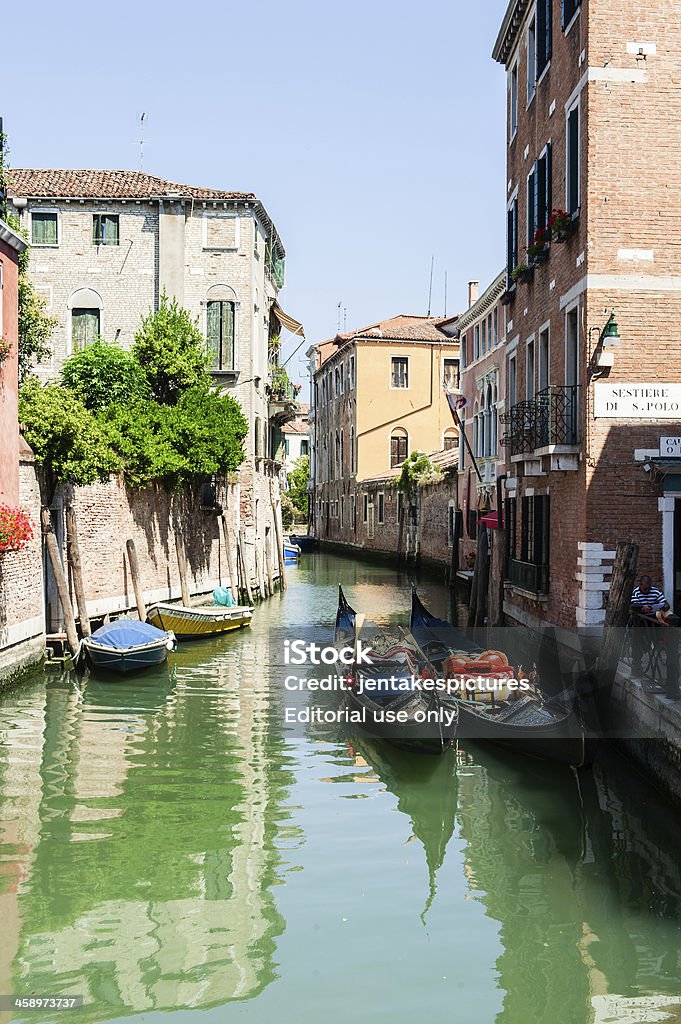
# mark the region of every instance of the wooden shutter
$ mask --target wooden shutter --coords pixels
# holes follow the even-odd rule
[[[220,302],[215,301],[207,303],[207,344],[210,368],[216,370],[221,368],[220,363]]]
[[[545,219],[541,226],[545,228],[552,213],[552,145],[549,141],[546,147],[546,152],[544,160],[544,199]]]
[[[230,370],[234,369],[234,304],[223,300],[220,304],[221,336],[221,368]]]
[[[568,211],[572,214],[579,208],[579,172],[580,168],[579,153],[579,106],[569,112],[568,121]]]
[[[538,80],[551,58],[552,47],[551,32],[552,25],[551,10],[551,0],[538,0],[536,28],[536,41],[537,63],[536,75]]]

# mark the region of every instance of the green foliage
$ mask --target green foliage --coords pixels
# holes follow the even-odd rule
[[[398,490],[411,497],[415,494],[418,487],[428,483],[434,483],[442,476],[434,467],[427,455],[420,451],[415,451],[403,462],[401,473],[397,483]]]
[[[98,411],[112,404],[131,404],[140,402],[151,395],[145,372],[133,355],[114,345],[98,340],[71,356],[63,366],[61,377],[63,384],[77,395],[89,410]]]
[[[159,310],[155,313],[149,313],[143,320],[140,330],[136,333],[132,353],[144,370],[154,398],[162,404],[175,404],[184,390],[199,385],[207,386],[210,382],[207,353],[204,340],[196,324],[186,310],[180,306],[175,299],[169,300],[165,293],[161,297]]]
[[[126,480],[132,486],[141,487],[160,479],[170,489],[176,489],[197,475],[225,475],[237,469],[244,458],[243,443],[248,431],[248,425],[239,405],[234,399],[199,384],[182,393],[176,405],[170,406],[151,401],[109,406],[100,416],[112,448],[120,454]]]
[[[308,484],[310,465],[310,460],[308,456],[302,456],[295,461],[292,471],[288,475],[288,495],[296,511],[298,517],[304,520],[308,519],[309,497]]]
[[[296,518],[297,510],[288,494],[284,493],[281,497],[281,502],[282,524],[285,529],[289,529],[294,525]]]
[[[19,380],[23,382],[29,374],[34,360],[39,363],[50,356],[51,352],[48,340],[58,323],[57,319],[48,315],[45,310],[45,302],[36,292],[28,274],[28,269],[30,258],[30,247],[19,256],[18,295],[18,333],[19,337],[18,352]],[[12,229],[27,239],[26,232],[21,230],[18,219],[12,215],[8,215],[7,222]]]
[[[121,468],[120,458],[109,445],[101,426],[76,395],[58,384],[41,385],[37,380],[28,380],[21,389],[19,397],[19,418],[24,427],[24,434],[35,455],[37,462],[46,467],[57,481],[85,485],[106,477]]]

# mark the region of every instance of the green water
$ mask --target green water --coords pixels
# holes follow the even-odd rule
[[[318,732],[298,738],[283,724],[281,687],[269,686],[283,638],[317,625],[322,636],[335,615],[337,582],[342,581],[354,606],[376,618],[408,610],[407,582],[389,569],[316,554],[290,573],[290,590],[256,611],[251,630],[225,639],[185,645],[160,671],[117,684],[71,676],[42,675],[0,701],[0,993],[83,994],[84,1009],[63,1014],[16,1012],[14,1020],[94,1021],[174,1019],[269,1024],[432,1021],[436,1024],[570,1024],[681,1019],[681,888],[681,833],[674,814],[617,758],[609,758],[577,781],[571,773],[470,745],[439,759],[414,759],[377,744]],[[449,592],[426,582],[422,589],[434,612],[448,613]]]

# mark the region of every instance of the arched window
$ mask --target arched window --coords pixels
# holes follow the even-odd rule
[[[480,420],[478,403],[476,402],[474,406],[473,423],[473,448],[476,458],[480,455]]]
[[[235,355],[234,351],[236,296],[233,289],[225,285],[215,285],[209,289],[206,295],[206,336],[211,370],[218,371],[234,370],[235,366]]]
[[[71,342],[73,351],[80,350],[97,340],[101,333],[101,316],[103,304],[101,297],[93,288],[81,288],[73,293],[68,304],[71,315]]]
[[[458,447],[458,432],[453,426],[444,430],[443,441],[443,449],[447,451],[455,449]]]
[[[496,456],[498,452],[498,393],[497,384],[495,383],[492,389],[492,404],[491,409],[492,425],[492,434],[491,455]]]
[[[484,456],[490,456],[492,453],[492,387],[488,382],[485,392],[485,410],[484,415],[485,419],[484,434],[485,441],[483,451]]]
[[[408,455],[408,432],[403,427],[397,427],[392,430],[390,441],[390,467],[393,468],[399,467],[406,459]]]

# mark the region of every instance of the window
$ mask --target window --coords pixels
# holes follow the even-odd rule
[[[384,525],[384,508],[385,504],[383,492],[379,492],[377,496],[377,520],[379,525]]]
[[[217,371],[234,369],[234,325],[235,303],[230,301],[217,300],[207,302],[207,344],[211,369]]]
[[[93,214],[93,245],[106,245],[119,246],[119,216],[108,214]]]
[[[484,318],[481,325],[481,354],[484,355],[487,350],[487,324]]]
[[[537,566],[548,567],[549,563],[549,543],[550,521],[549,495],[536,495],[522,497],[522,515],[520,545],[520,560]]]
[[[219,213],[203,213],[203,249],[238,250],[240,245],[240,219],[237,214]]]
[[[357,526],[356,501],[356,496],[353,494],[350,499],[351,505],[351,524],[353,532],[356,532]]]
[[[480,357],[480,325],[476,323],[474,330],[473,357],[474,361]]]
[[[345,501],[344,497],[340,497],[340,519],[339,524],[341,530],[344,526],[344,507]]]
[[[394,388],[408,388],[408,357],[391,357],[391,386]]]
[[[535,190],[534,203],[536,228],[546,229],[552,210],[552,149],[550,141],[535,166]]]
[[[533,244],[537,226],[536,217],[537,195],[537,166],[535,163],[534,167],[527,180],[527,245]]]
[[[355,430],[352,426],[350,434],[350,471],[351,475],[354,475],[356,468],[355,441]]]
[[[510,580],[511,574],[511,561],[516,558],[517,509],[517,499],[513,497],[506,497],[504,504],[504,522],[506,527],[505,550],[505,578]]]
[[[52,212],[43,212],[33,211],[31,214],[31,236],[32,244],[36,246],[59,246],[58,214],[56,211]]]
[[[565,29],[569,26],[581,5],[581,0],[562,0],[562,28]]]
[[[565,352],[565,385],[570,386],[578,384],[578,360],[579,350],[578,307],[574,307],[566,313]]]
[[[71,312],[72,334],[72,347],[74,351],[82,349],[96,341],[100,335],[100,310],[95,308],[73,308]]]
[[[529,105],[535,93],[537,77],[536,19],[534,17],[528,26],[527,35],[527,101]]]
[[[550,381],[550,328],[546,327],[540,331],[539,338],[538,365],[538,386],[540,392],[548,388]]]
[[[459,379],[457,359],[445,358],[444,361],[444,386],[453,389],[458,388]]]
[[[451,549],[454,545],[454,543],[456,528],[456,516],[457,518],[456,508],[454,504],[450,502],[448,509],[448,545]]]
[[[566,197],[568,213],[574,214],[579,210],[580,202],[580,171],[581,167],[580,152],[580,113],[579,100],[568,112],[567,119],[567,191]]]
[[[285,455],[287,458],[290,454],[290,441],[287,437],[285,440]]]
[[[494,345],[496,346],[499,341],[499,330],[498,317],[499,307],[495,305],[493,313],[493,329]]]
[[[344,367],[342,363],[339,368],[339,394],[344,394]]]
[[[516,134],[518,126],[518,66],[517,62],[510,71],[509,90],[509,137],[511,141]]]
[[[538,81],[550,61],[552,53],[552,16],[551,12],[552,0],[537,0],[536,31],[536,76]]]
[[[518,263],[518,201],[516,196],[509,207],[507,213],[507,289],[515,287],[512,277],[512,272]]]
[[[468,347],[468,334],[464,334],[460,341],[460,350],[461,368],[463,369],[467,366],[468,362],[467,345]]]
[[[363,521],[365,524],[368,522],[369,514],[369,498],[367,494],[364,494],[363,499]]]
[[[390,440],[390,467],[395,468],[401,466],[407,458],[408,452],[408,435],[406,430],[400,427],[393,429]]]
[[[345,431],[341,430],[340,435],[340,448],[339,471],[339,475],[344,475],[344,432]]]
[[[301,456],[309,456],[309,439],[302,439],[300,445],[300,452]]]
[[[444,433],[443,440],[443,450],[448,451],[455,450],[458,446],[458,431],[454,428],[447,428]]]
[[[533,398],[535,393],[535,345],[534,338],[528,339],[526,350],[526,399],[529,400]]]
[[[517,404],[517,365],[515,354],[509,357],[508,364],[507,389],[508,397],[508,404],[510,409]]]
[[[349,359],[348,385],[349,389],[354,389],[355,385],[355,356],[351,355]]]

